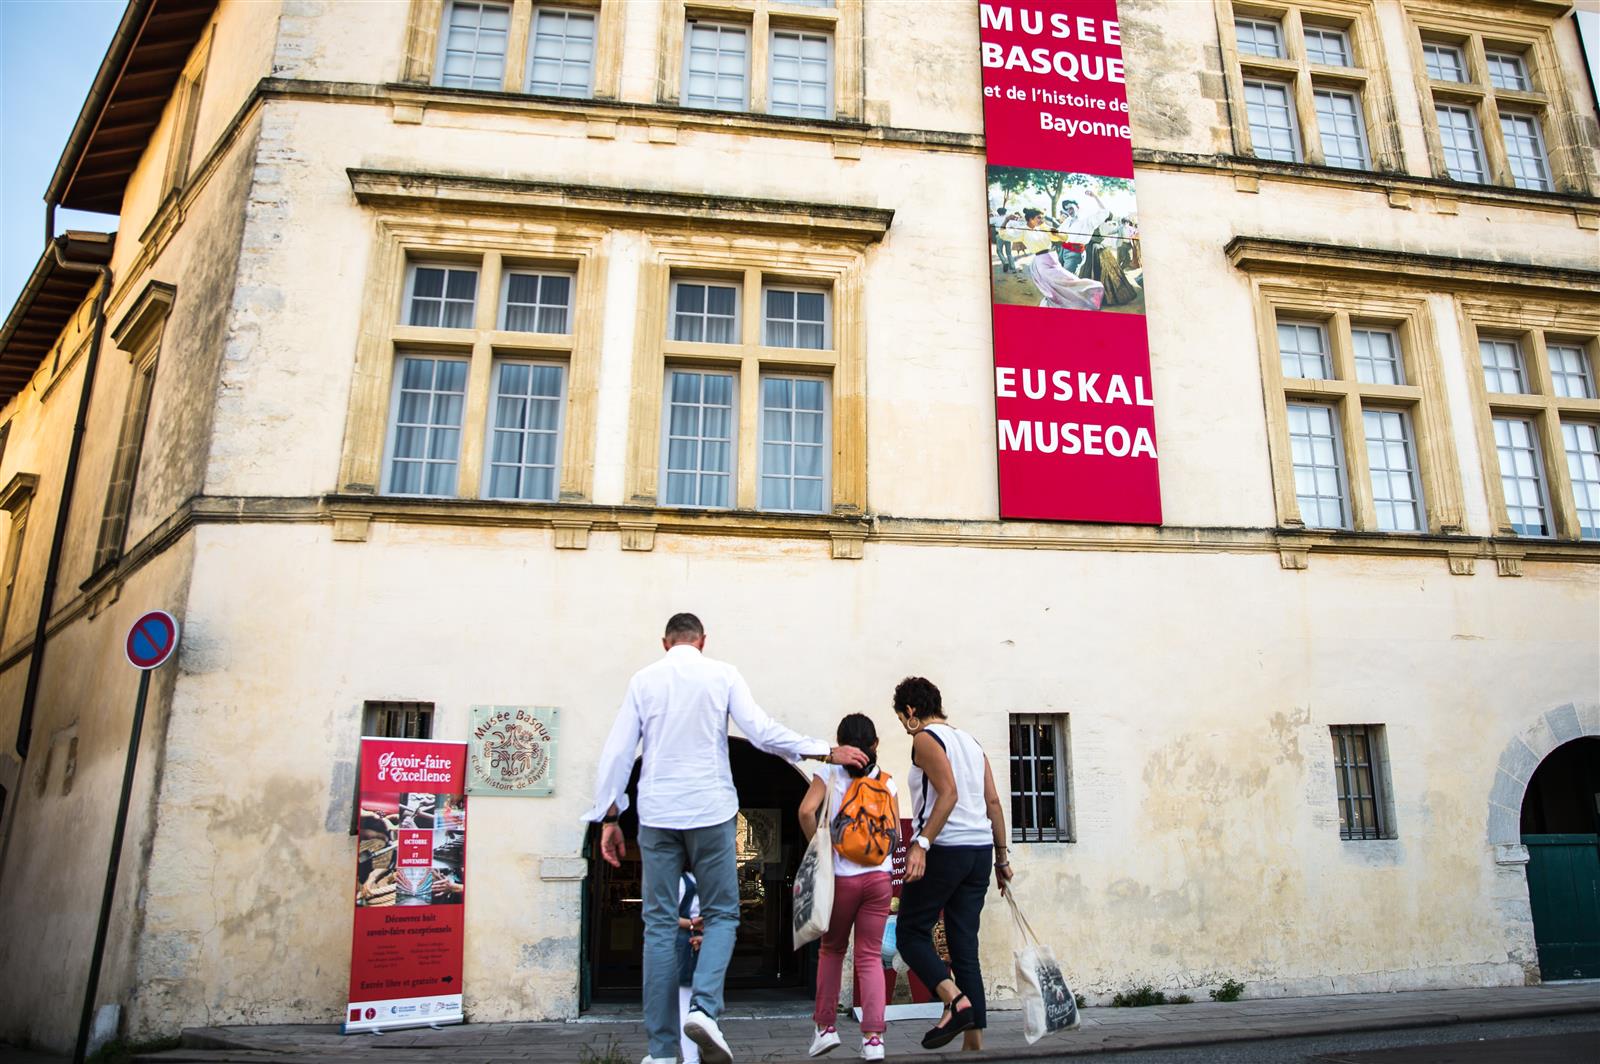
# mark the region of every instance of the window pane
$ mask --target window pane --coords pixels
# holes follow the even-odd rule
[[[1287,86],[1280,83],[1245,80],[1244,91],[1254,153],[1259,157],[1291,161],[1300,161],[1298,132]]]
[[[536,12],[528,85],[529,93],[584,97],[591,95],[594,30],[594,16],[583,12],[541,9]]]
[[[1552,343],[1548,347],[1554,392],[1559,396],[1570,398],[1596,398],[1595,381],[1587,354],[1582,347]]]
[[[676,282],[675,287],[672,339],[690,342],[738,343],[737,316],[738,289],[731,286]]]
[[[1509,165],[1516,185],[1522,188],[1534,190],[1549,190],[1551,186],[1539,122],[1531,115],[1501,112],[1500,121]]]
[[[1327,405],[1289,404],[1291,445],[1297,495],[1303,521],[1308,527],[1348,528],[1344,486],[1343,458],[1334,409]]]
[[[1522,57],[1509,53],[1497,53],[1492,51],[1485,54],[1490,81],[1497,88],[1519,91],[1527,91],[1530,87]]]
[[[1280,322],[1277,327],[1281,364],[1285,377],[1300,379],[1330,379],[1332,374],[1325,326],[1319,323]]]
[[[827,467],[825,450],[824,382],[815,379],[768,376],[763,378],[761,424],[761,508],[822,513],[826,509],[825,488]]]
[[[686,44],[686,76],[683,104],[692,107],[731,109],[743,109],[746,105],[747,31],[741,27],[691,22]]]
[[[813,349],[825,349],[828,345],[826,322],[827,297],[825,292],[768,289],[766,293],[766,314],[764,343],[768,346]]]
[[[1576,514],[1583,539],[1600,539],[1600,429],[1595,424],[1567,422],[1561,425],[1569,476],[1572,486]]]
[[[504,66],[510,18],[509,6],[504,4],[478,3],[454,0],[447,9],[443,52],[438,83],[450,87],[498,91],[504,88]]]
[[[1363,123],[1359,102],[1353,94],[1319,89],[1314,91],[1314,99],[1325,158],[1328,165],[1356,169],[1367,169],[1368,162]]]
[[[506,297],[502,318],[502,327],[509,331],[553,333],[569,333],[568,302],[571,290],[571,278],[566,276],[525,273],[509,273],[507,277]]]
[[[1275,58],[1283,58],[1282,40],[1278,23],[1261,19],[1240,18],[1235,20],[1235,29],[1239,52],[1246,54]]]
[[[769,112],[776,114],[786,114],[822,118],[829,118],[827,103],[830,84],[830,64],[831,36],[785,31],[773,31],[771,38],[769,97]]]
[[[1475,112],[1465,107],[1438,105],[1436,110],[1443,152],[1449,176],[1458,180],[1484,183],[1485,177]]]
[[[1305,42],[1307,58],[1312,63],[1337,66],[1351,66],[1350,51],[1347,35],[1340,30],[1307,26],[1305,30]]]
[[[1408,415],[1401,410],[1368,410],[1363,412],[1368,459],[1379,528],[1384,531],[1413,532],[1423,529],[1421,495],[1413,449]]]
[[[1487,389],[1492,393],[1511,394],[1522,394],[1528,391],[1525,364],[1519,342],[1512,340],[1480,339],[1480,355]]]
[[[1550,534],[1547,516],[1548,511],[1537,439],[1531,421],[1520,418],[1495,417],[1493,423],[1504,498],[1509,524],[1518,535],[1545,536]]]
[[[674,370],[668,374],[668,436],[666,452],[666,504],[726,507],[733,466],[732,427],[733,377],[729,374]]]
[[[1392,331],[1358,328],[1352,328],[1352,341],[1357,379],[1363,383],[1384,384],[1405,384],[1404,375],[1400,360],[1397,337]]]
[[[396,374],[395,414],[391,432],[387,490],[391,494],[453,495],[455,491],[467,365],[464,360],[404,357]]]
[[[499,362],[495,383],[488,497],[543,501],[555,501],[561,390],[565,367],[514,362]]]
[[[1429,77],[1435,80],[1462,83],[1467,80],[1465,63],[1463,54],[1459,48],[1447,45],[1424,43],[1423,48],[1425,64]]]

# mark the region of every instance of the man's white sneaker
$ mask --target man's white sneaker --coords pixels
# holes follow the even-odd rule
[[[814,1057],[824,1055],[840,1045],[840,1039],[835,1027],[829,1026],[816,1029],[809,1050],[809,1056]]]
[[[732,1064],[732,1054],[716,1022],[702,1011],[692,1010],[683,1021],[683,1033],[700,1047],[702,1064]]]
[[[642,1060],[640,1064],[677,1064],[677,1057],[665,1058],[656,1058],[647,1054]]]
[[[881,1035],[874,1034],[863,1037],[861,1055],[864,1060],[885,1060],[885,1047]]]

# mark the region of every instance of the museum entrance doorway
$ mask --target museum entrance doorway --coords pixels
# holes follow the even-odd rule
[[[791,948],[792,883],[805,847],[796,812],[808,786],[807,778],[785,760],[760,752],[745,740],[729,738],[730,767],[740,803],[736,833],[741,919],[726,985],[730,999],[810,997],[815,982],[815,944],[797,952]],[[630,809],[620,817],[628,851],[620,869],[612,869],[599,855],[598,828],[590,829],[585,850],[589,865],[584,897],[581,1007],[587,1009],[591,1003],[637,1002],[641,999],[643,930],[640,869],[635,808],[640,763],[636,760],[629,786]]]
[[[1588,737],[1571,741],[1548,753],[1529,781],[1521,812],[1522,840],[1528,851],[1527,881],[1541,976],[1544,981],[1600,977],[1600,738]]]

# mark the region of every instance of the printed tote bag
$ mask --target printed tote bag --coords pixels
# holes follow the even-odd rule
[[[1079,1025],[1079,1013],[1074,994],[1065,979],[1051,949],[1038,939],[1016,902],[1014,885],[1005,894],[1017,931],[1019,947],[1013,950],[1018,993],[1022,1003],[1025,1038],[1032,1045],[1046,1035],[1076,1029]]]
[[[822,936],[828,929],[834,897],[833,849],[829,828],[831,816],[832,790],[831,785],[826,789],[823,809],[819,811],[817,827],[803,856],[794,880],[793,893],[793,936],[796,949]]]

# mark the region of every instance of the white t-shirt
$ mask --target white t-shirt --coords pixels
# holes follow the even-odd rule
[[[850,785],[854,780],[843,766],[824,765],[819,775],[829,786],[824,809],[819,810],[819,817],[826,817],[829,823],[819,823],[819,831],[831,831],[831,818],[837,814]],[[880,871],[890,872],[892,863],[892,850],[879,865],[861,865],[842,856],[830,845],[833,852],[835,876],[852,877]],[[882,776],[891,796],[898,797],[898,791],[894,780],[875,766],[871,771],[874,777]]]

